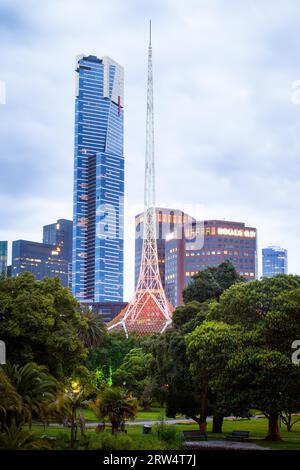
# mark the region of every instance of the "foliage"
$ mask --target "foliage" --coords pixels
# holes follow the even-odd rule
[[[107,388],[96,401],[90,404],[91,409],[92,409],[99,421],[105,421],[107,417],[112,426],[112,434],[118,433],[121,429],[121,425],[128,419],[134,419],[138,410],[137,401],[134,397],[123,389],[115,387],[113,388]]]
[[[233,284],[241,282],[244,280],[237,272],[234,267],[228,260],[215,267],[210,267],[201,271],[194,276],[189,284],[183,291],[183,299],[185,303],[191,302],[193,301],[204,302],[209,299],[218,299],[224,290],[228,289]]]
[[[150,383],[149,375],[149,371],[150,363],[152,359],[152,355],[149,353],[145,353],[142,348],[134,348],[127,353],[120,367],[115,371],[114,376],[114,384],[117,386],[124,386],[127,390],[135,395],[139,399],[141,399],[146,386]]]
[[[188,303],[180,306],[175,309],[172,320],[174,328],[181,330],[183,334],[188,333],[192,331],[205,320],[209,312],[211,300],[206,301],[201,303],[194,301]]]
[[[152,348],[153,360],[151,366],[152,379],[157,387],[157,396],[160,400],[165,402],[167,406],[166,414],[171,417],[175,417],[176,413],[180,412],[199,422],[198,414],[200,409],[198,388],[191,375],[189,368],[189,363],[186,356],[186,346],[183,334],[180,330],[170,330],[155,339],[152,344]]]
[[[59,415],[61,421],[70,426],[70,446],[73,448],[77,439],[78,426],[83,436],[85,433],[85,420],[82,412],[78,418],[78,412],[81,408],[89,406],[89,402],[88,399],[91,391],[82,386],[78,381],[71,381],[62,392],[58,394],[57,398],[52,405],[52,409]]]
[[[21,424],[17,425],[14,419],[10,426],[4,425],[4,432],[0,432],[0,450],[46,450],[51,448],[48,443],[41,439],[38,439],[33,432],[23,429]]]
[[[78,337],[78,331],[86,325],[86,320],[76,311],[77,303],[67,288],[62,287],[58,279],[47,279],[37,282],[32,274],[24,273],[17,277],[0,279],[0,337],[7,345],[7,356],[11,363],[23,365],[29,362],[34,362],[48,366],[51,373],[57,377],[63,377],[69,375],[75,367],[84,361],[86,355],[86,351],[82,342]]]
[[[160,440],[165,442],[169,444],[173,444],[175,448],[178,448],[181,444],[182,446],[182,434],[178,431],[174,425],[167,425],[164,420],[163,417],[155,427],[154,430]]]
[[[223,391],[228,394],[233,395],[236,402],[242,402],[250,407],[255,407],[261,410],[269,418],[269,430],[267,438],[275,440],[280,438],[278,420],[281,411],[292,408],[300,408],[299,385],[300,387],[300,371],[299,367],[293,364],[290,359],[278,351],[273,351],[262,348],[250,347],[232,356],[224,373],[223,380]]]
[[[1,420],[2,424],[6,423],[9,427],[13,419],[18,424],[26,422],[31,423],[33,414],[40,417],[43,413],[44,406],[49,404],[54,398],[57,390],[57,382],[48,372],[46,367],[31,363],[25,364],[24,366],[12,365],[9,363],[0,368],[0,386],[5,387],[7,396],[2,402],[2,409]]]
[[[205,428],[208,412],[208,400],[216,381],[222,380],[222,373],[232,355],[235,354],[241,345],[241,332],[239,326],[231,326],[221,322],[213,322],[205,321],[185,337],[187,348],[186,352],[190,365],[190,371],[195,383],[197,383],[200,397],[200,414],[201,426]],[[226,407],[224,402],[218,406],[218,397],[214,395],[213,406],[213,411],[220,415],[227,414],[230,410],[231,404],[229,400]]]
[[[80,312],[81,316],[86,320],[86,324],[83,324],[79,331],[79,337],[84,344],[86,348],[94,348],[100,346],[104,340],[104,338],[106,331],[106,326],[101,316],[92,312],[88,308],[81,307]]]
[[[128,339],[123,331],[104,334],[104,336],[101,345],[90,350],[86,363],[86,366],[91,370],[101,368],[107,381],[110,375],[110,370],[114,371],[120,367],[126,355],[130,350],[141,346],[142,341],[144,340],[131,334]]]

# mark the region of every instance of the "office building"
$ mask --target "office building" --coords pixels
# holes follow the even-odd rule
[[[123,302],[123,209],[124,181],[123,130],[124,111],[123,92],[124,84],[122,67],[108,57],[82,56],[77,59],[76,77],[75,124],[74,185],[73,253],[72,258],[72,293],[81,302]]]
[[[287,250],[276,246],[271,246],[262,249],[262,259],[263,273],[263,277],[271,277],[275,276],[279,274],[287,274]]]
[[[52,245],[60,248],[62,258],[66,260],[68,264],[68,286],[71,291],[72,289],[72,248],[73,226],[73,222],[69,220],[63,219],[59,219],[56,223],[50,224],[43,227],[43,243]]]
[[[68,287],[68,263],[62,255],[61,247],[37,242],[22,240],[13,241],[12,248],[12,275],[13,277],[17,276],[23,272],[31,272],[35,276],[37,280],[41,280],[47,277],[57,277],[60,279],[62,286]]]
[[[181,210],[164,208],[156,208],[156,237],[158,257],[159,270],[163,287],[165,287],[165,251],[166,237],[184,224],[192,223],[195,220]],[[137,284],[140,272],[142,251],[143,249],[143,225],[144,213],[136,215],[135,220],[135,287]]]
[[[182,291],[188,284],[196,273],[209,267],[217,266],[226,260],[230,260],[238,272],[247,280],[253,280],[257,278],[257,230],[252,227],[246,227],[244,223],[215,220],[207,220],[203,222],[185,229],[185,232],[179,230],[175,231],[168,236],[166,243],[165,266],[165,284],[166,294],[173,305],[176,306],[182,304]]]
[[[73,222],[69,220],[63,219],[59,219],[56,223],[50,224],[43,227],[43,243],[60,247],[62,256],[66,260],[71,263],[72,259],[72,238]]]
[[[8,242],[6,241],[0,241],[0,275],[2,275],[6,276],[7,274],[7,262],[8,246]]]

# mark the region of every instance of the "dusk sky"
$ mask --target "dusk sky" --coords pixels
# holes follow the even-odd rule
[[[298,205],[300,190],[300,43],[299,27],[300,7],[299,0],[162,0],[53,0],[45,2],[34,0],[0,0],[0,44],[1,54],[0,77],[6,88],[6,103],[0,105],[0,221],[0,240],[23,239],[41,241],[43,225],[55,222],[59,218],[72,218],[74,130],[75,56],[81,53],[102,56],[108,55],[125,68],[125,163],[126,167],[125,264],[125,300],[133,294],[134,271],[134,215],[143,209],[148,24],[152,18],[153,37],[155,129],[157,205],[185,210],[199,219],[223,219],[243,222],[258,229],[258,259],[261,266],[261,247],[268,245],[280,245],[289,251],[289,272],[300,274],[300,252],[299,245],[300,220]]]

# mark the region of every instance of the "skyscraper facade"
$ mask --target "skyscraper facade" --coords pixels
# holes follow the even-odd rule
[[[256,228],[250,227],[246,227],[244,223],[219,220],[207,220],[201,223],[198,223],[186,229],[184,233],[176,231],[167,237],[166,245],[165,266],[165,287],[167,296],[174,306],[182,304],[182,291],[188,284],[196,273],[208,267],[217,266],[228,259],[235,267],[238,272],[247,280],[253,280],[257,278],[257,232]],[[193,242],[195,236],[200,236],[201,240],[201,244]]]
[[[72,248],[73,226],[73,222],[69,220],[63,219],[59,219],[56,223],[50,224],[43,227],[43,243],[52,245],[58,247],[61,251],[61,257],[67,261],[68,267],[68,286],[71,291],[72,287]]]
[[[166,237],[179,227],[195,220],[181,210],[165,208],[156,208],[156,239],[158,256],[159,270],[163,287],[165,287],[165,251]],[[144,213],[136,215],[135,220],[135,286],[136,286],[139,278],[143,245]]]
[[[287,261],[287,250],[276,246],[270,246],[262,249],[262,259],[263,273],[263,277],[271,277],[275,276],[279,274],[287,274],[288,270]]]
[[[12,276],[15,277],[24,272],[31,272],[35,276],[37,280],[41,280],[47,277],[57,277],[60,279],[62,286],[68,287],[68,263],[62,255],[60,247],[37,242],[22,240],[13,241],[12,248]]]
[[[43,227],[43,243],[60,247],[62,256],[71,264],[72,258],[72,235],[73,225],[72,221],[64,219],[59,219],[56,223],[50,224]]]
[[[7,251],[8,246],[8,242],[6,241],[0,241],[0,275],[6,275],[7,273],[7,257],[8,249]]]
[[[123,298],[123,222],[124,170],[123,137],[124,106],[123,91],[124,87],[123,68],[108,57],[99,58],[90,55],[79,57],[77,61],[76,77],[75,124],[74,187],[73,250],[72,261],[72,290],[75,297],[82,302],[121,302]]]

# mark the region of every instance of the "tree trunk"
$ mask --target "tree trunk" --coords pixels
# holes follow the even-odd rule
[[[215,433],[222,433],[223,418],[225,418],[221,415],[214,415],[213,417],[213,421],[212,432]]]
[[[112,430],[112,434],[114,435],[118,433],[119,432],[120,424],[119,422],[115,421],[111,421]]]
[[[269,415],[268,422],[268,435],[266,436],[266,440],[275,441],[281,440],[280,434],[279,431],[279,414],[278,412],[274,412]]]
[[[199,428],[201,431],[205,431],[206,429],[207,421],[206,423],[207,413],[206,402],[207,394],[206,390],[203,390],[200,397],[200,417]]]

